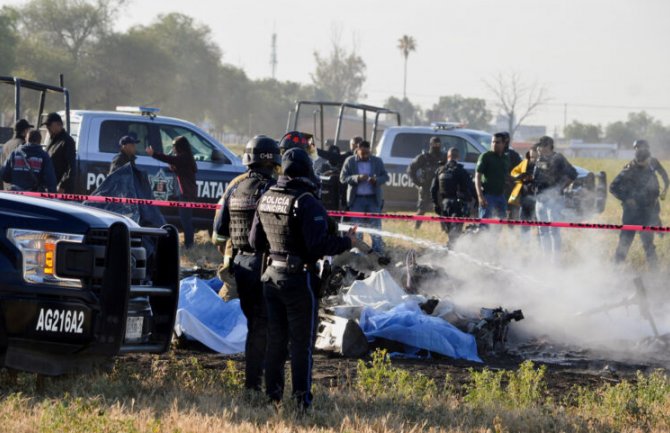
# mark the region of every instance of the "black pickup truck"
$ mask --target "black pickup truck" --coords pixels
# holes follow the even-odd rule
[[[4,193],[0,193],[0,366],[48,375],[83,372],[107,363],[112,356],[130,352],[163,352],[169,349],[178,301],[179,265],[178,238],[176,229],[169,225],[158,228],[142,228],[126,217],[81,205]]]

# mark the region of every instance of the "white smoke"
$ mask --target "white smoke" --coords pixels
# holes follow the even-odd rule
[[[394,233],[359,227],[359,231],[394,238],[415,244],[427,250],[418,262],[442,267],[455,283],[449,285],[433,280],[425,291],[450,300],[461,309],[475,311],[482,307],[502,307],[510,310],[522,309],[526,319],[512,326],[516,335],[524,338],[545,337],[554,342],[582,349],[589,349],[604,355],[644,360],[647,354],[639,342],[654,336],[651,323],[641,312],[633,279],[640,274],[636,271],[613,265],[611,258],[612,252],[603,247],[607,242],[607,236],[617,236],[617,232],[606,231],[566,229],[562,231],[564,246],[559,263],[552,263],[540,249],[536,232],[532,230],[527,238],[523,238],[519,228],[493,228],[487,231],[461,237],[454,252],[432,241]],[[652,315],[661,335],[670,333],[670,306],[667,301],[667,287],[661,276],[642,274]]]

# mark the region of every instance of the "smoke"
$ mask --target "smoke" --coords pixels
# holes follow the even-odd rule
[[[633,281],[638,272],[612,264],[611,236],[617,236],[617,232],[588,230],[562,230],[563,248],[559,259],[553,261],[540,249],[536,232],[532,229],[524,238],[519,228],[501,228],[493,227],[489,230],[461,237],[454,252],[431,241],[389,232],[359,227],[359,231],[402,240],[426,248],[418,262],[443,268],[452,282],[432,281],[422,287],[424,292],[453,302],[459,310],[471,313],[476,312],[482,307],[503,307],[510,310],[522,309],[526,319],[511,326],[517,340],[543,339],[579,350],[583,348],[597,355],[630,360],[645,360],[651,350],[658,351],[658,345],[640,344],[654,336],[651,324],[641,311]],[[666,299],[667,289],[662,276],[646,273],[642,275],[652,316],[661,335],[670,333],[670,307]],[[666,355],[670,349],[665,347]]]

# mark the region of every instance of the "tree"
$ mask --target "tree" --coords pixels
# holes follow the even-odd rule
[[[414,38],[407,35],[403,35],[398,41],[398,48],[401,52],[404,58],[404,69],[403,92],[403,99],[407,99],[406,89],[407,79],[407,69],[408,59],[410,52],[416,51],[417,44]]]
[[[18,15],[14,9],[4,6],[0,11],[0,58],[2,61],[0,64],[0,75],[7,75],[14,68],[16,59],[16,51],[15,49],[18,38],[17,29],[17,25]]]
[[[670,155],[670,128],[665,126],[659,121],[655,119],[644,111],[637,113],[629,113],[626,122],[618,121],[607,125],[605,132],[605,139],[609,142],[617,143],[621,147],[630,147],[635,140],[640,139],[646,139],[650,144],[652,151],[657,152],[663,157]]]
[[[602,128],[600,125],[586,124],[575,120],[570,124],[565,127],[564,132],[565,137],[570,140],[574,139],[578,140],[582,140],[587,143],[597,143],[601,141],[602,132]]]
[[[432,109],[427,111],[427,117],[430,122],[449,121],[466,123],[469,128],[475,129],[486,130],[492,118],[492,114],[486,107],[486,101],[478,98],[466,98],[459,95],[453,95],[451,96],[444,96],[440,97],[437,103],[433,105]]]
[[[365,74],[366,66],[361,57],[356,54],[355,50],[349,52],[335,41],[333,41],[331,54],[327,57],[321,57],[316,51],[314,54],[316,65],[315,71],[311,76],[313,83],[321,97],[330,99],[336,101],[356,101],[361,94],[362,87],[366,78]]]
[[[420,107],[411,103],[407,98],[401,99],[394,97],[389,97],[384,104],[384,107],[399,112],[402,120],[404,124],[414,125],[422,123],[422,113]]]
[[[548,101],[546,88],[536,82],[531,84],[527,85],[522,82],[522,78],[518,73],[514,72],[507,75],[499,74],[491,81],[485,82],[490,91],[495,95],[500,109],[507,119],[508,125],[508,130],[511,140],[513,140],[515,133],[521,124],[530,116],[535,113],[540,106]]]
[[[79,62],[85,45],[94,40],[98,40],[110,33],[114,21],[121,7],[125,4],[127,0],[96,0],[92,1],[80,0],[32,0],[19,10],[24,34],[36,33],[42,41],[49,41],[49,45],[63,47],[70,54],[73,61]]]

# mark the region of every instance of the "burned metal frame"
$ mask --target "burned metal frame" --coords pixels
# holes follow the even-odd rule
[[[36,121],[36,125],[40,125],[42,114],[44,110],[46,94],[62,94],[64,98],[65,112],[65,127],[68,132],[70,129],[70,99],[69,90],[64,87],[62,74],[60,77],[60,86],[56,86],[15,77],[4,76],[0,76],[0,84],[5,84],[14,86],[15,104],[15,122],[21,118],[21,113],[22,89],[28,89],[40,92],[39,105]]]
[[[342,122],[346,109],[359,110],[363,112],[362,122],[363,126],[363,136],[367,138],[367,123],[368,113],[372,113],[374,117],[370,142],[374,145],[377,133],[380,115],[391,115],[396,117],[398,127],[401,123],[401,117],[399,112],[382,107],[378,107],[370,105],[353,103],[329,101],[316,101],[302,100],[296,102],[295,109],[289,112],[287,124],[287,131],[293,130],[297,130],[301,110],[306,106],[314,106],[319,107],[313,111],[314,119],[314,133],[317,133],[317,113],[319,116],[319,137],[315,137],[315,141],[319,138],[321,150],[324,150],[325,141],[324,124],[324,107],[334,107],[339,108],[338,118],[335,131],[334,143],[338,144],[342,128]]]

